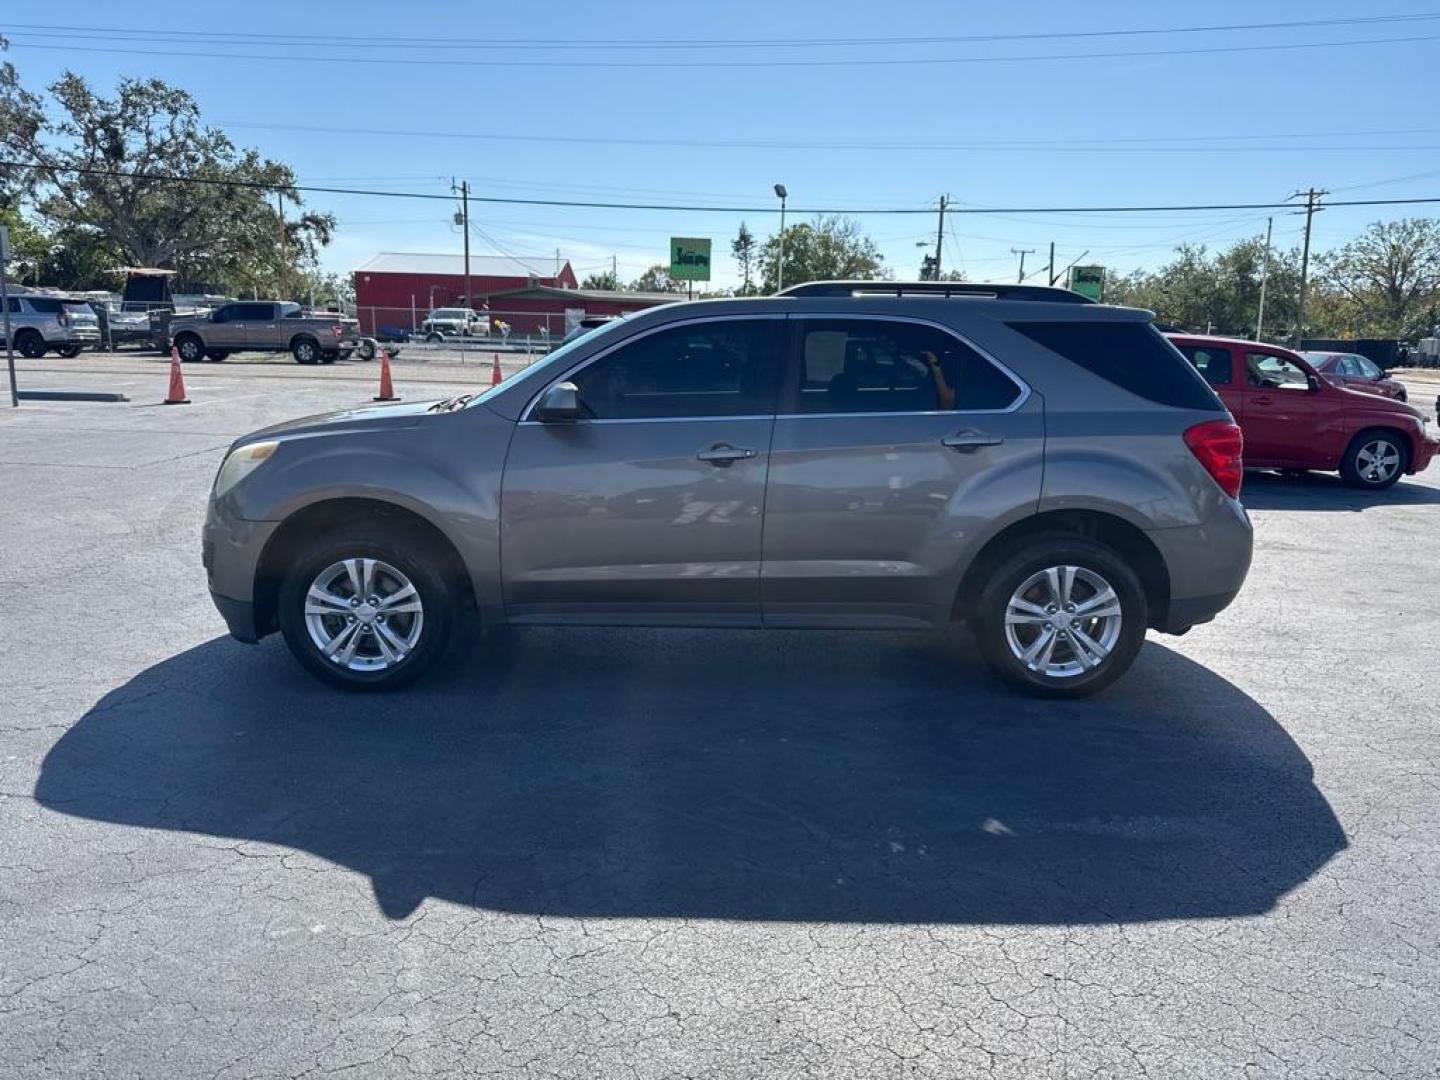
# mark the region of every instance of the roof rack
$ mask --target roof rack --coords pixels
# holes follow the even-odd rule
[[[871,280],[823,281],[803,283],[782,290],[774,295],[789,297],[927,296],[1032,301],[1078,304],[1094,303],[1090,298],[1066,289],[1044,286],[923,281],[919,282],[895,282]]]

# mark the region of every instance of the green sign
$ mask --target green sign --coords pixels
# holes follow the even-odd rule
[[[1071,268],[1069,289],[1097,302],[1101,301],[1103,297],[1105,276],[1105,268],[1101,266],[1076,266]]]
[[[672,280],[695,281],[709,281],[711,277],[711,240],[707,238],[695,238],[675,237],[670,239],[670,260],[669,275]]]

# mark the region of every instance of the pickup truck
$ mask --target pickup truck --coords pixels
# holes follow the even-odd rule
[[[295,303],[272,301],[239,301],[225,304],[206,314],[173,318],[169,324],[170,338],[182,361],[221,360],[234,351],[290,352],[299,364],[331,363],[338,358],[348,357],[359,344],[359,326],[357,321],[335,313],[308,313]]]

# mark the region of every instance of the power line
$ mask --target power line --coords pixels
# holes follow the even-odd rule
[[[984,56],[782,60],[524,60],[472,60],[437,57],[366,56],[366,65],[435,66],[494,69],[499,68],[676,69],[717,68],[848,68],[853,67],[1031,63],[1058,61],[1260,53],[1339,47],[1349,49],[1375,45],[1408,44],[1440,40],[1440,35],[1412,35],[1381,38],[1162,49]],[[11,41],[11,48],[78,53],[112,54],[180,59],[229,60],[296,63],[295,54],[216,52],[192,50],[164,51],[102,46],[81,46],[72,42],[50,45]],[[304,64],[356,64],[356,57],[305,54]]]
[[[778,150],[825,150],[903,152],[961,151],[1073,153],[1246,152],[1388,151],[1440,150],[1440,146],[1409,143],[1390,145],[1359,145],[1355,144],[1266,146],[1258,143],[1242,146],[1214,145],[1213,140],[1291,140],[1315,138],[1369,138],[1440,133],[1440,127],[1362,131],[1180,137],[1122,137],[1087,140],[995,140],[956,142],[712,139],[569,135],[558,136],[524,133],[489,133],[402,129],[346,127],[221,120],[223,127],[245,130],[281,131],[329,135],[444,139],[448,141],[513,142],[573,146],[578,144],[635,146]]]
[[[1249,203],[1004,207],[972,206],[947,207],[947,215],[1052,214],[1113,214],[1290,209],[1292,204],[1285,202],[1253,202]],[[67,166],[0,159],[0,167],[29,169],[37,171],[250,189],[270,192],[282,189],[281,185],[270,183],[77,166]],[[503,204],[700,213],[749,214],[773,213],[773,207],[636,203],[470,195],[471,201]],[[430,193],[293,184],[284,186],[282,190],[337,195],[453,201],[453,195]],[[909,207],[835,207],[791,208],[791,213],[815,215],[933,215],[933,206]],[[1329,208],[1440,204],[1440,196],[1379,199],[1332,200],[1325,204]]]
[[[417,46],[431,48],[522,48],[552,50],[671,49],[721,50],[730,49],[840,47],[875,47],[1020,41],[1077,40],[1166,35],[1219,33],[1425,22],[1440,19],[1440,11],[1295,20],[1160,27],[1128,27],[1100,30],[862,38],[754,38],[750,39],[646,38],[601,39],[461,38],[408,37],[387,35],[339,35],[326,31],[323,38],[327,47],[349,45]],[[73,26],[52,24],[8,23],[11,36],[65,36],[68,40],[78,34],[176,40],[212,40],[314,48],[314,36],[246,32],[224,33],[157,28]]]

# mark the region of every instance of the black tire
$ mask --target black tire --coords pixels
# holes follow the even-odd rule
[[[377,347],[376,342],[370,339],[364,339],[360,344],[354,354],[362,361],[372,361],[376,358],[377,352]]]
[[[227,350],[214,349],[206,350],[205,357],[207,361],[214,362],[221,362],[225,360],[229,354]]]
[[[433,331],[431,331],[425,335],[424,340],[428,343],[442,343],[446,340],[443,334]]]
[[[70,359],[79,356],[84,347],[78,344],[74,344],[57,349],[56,351],[59,356],[63,358]]]
[[[191,334],[182,334],[175,339],[174,346],[182,362],[199,362],[204,358],[205,350],[203,342],[198,336]]]
[[[321,359],[321,351],[318,342],[312,338],[305,337],[295,340],[292,344],[291,351],[296,362],[303,365],[313,365],[319,363]]]
[[[1408,441],[1402,434],[1390,429],[1379,428],[1362,431],[1354,437],[1342,457],[1341,474],[1346,484],[1358,488],[1377,491],[1391,488],[1405,473],[1410,463],[1410,449]],[[1395,463],[1386,467],[1392,471],[1375,468],[1373,455],[1378,451],[1383,461]],[[1391,451],[1377,450],[1381,446],[1388,446]]]
[[[339,352],[330,351],[321,353],[320,363],[327,365],[334,364],[339,357]]]
[[[303,667],[322,680],[348,690],[368,691],[393,690],[412,683],[447,652],[454,632],[458,612],[457,591],[446,583],[443,561],[428,538],[410,531],[367,522],[340,528],[317,538],[292,565],[279,588],[277,622],[290,650]],[[336,564],[352,559],[374,559],[399,571],[415,586],[423,608],[418,640],[403,659],[379,671],[355,671],[327,658],[311,634],[305,611],[307,594],[317,577]],[[354,632],[361,642],[360,652],[375,652],[376,631],[361,627]]]
[[[28,327],[15,333],[15,348],[25,357],[29,359],[38,359],[44,356],[47,350],[47,346],[41,334],[35,330]]]
[[[1144,589],[1136,573],[1116,551],[1098,542],[1062,533],[1031,540],[989,572],[974,619],[978,644],[989,665],[1006,681],[1037,695],[1059,698],[1074,698],[1096,693],[1113,683],[1130,668],[1143,642],[1148,621],[1148,607]],[[1072,596],[1078,596],[1078,606],[1098,594],[1090,578],[1109,585],[1119,600],[1119,623],[1106,656],[1093,668],[1083,663],[1065,631],[1044,625],[1014,627],[1018,647],[1024,648],[1048,632],[1056,641],[1053,654],[1058,666],[1083,669],[1077,673],[1051,674],[1031,669],[1012,650],[1006,618],[1011,599],[1027,580],[1051,567],[1075,567],[1086,573],[1075,573]],[[1077,629],[1088,635],[1110,636],[1100,620],[1076,620]]]

